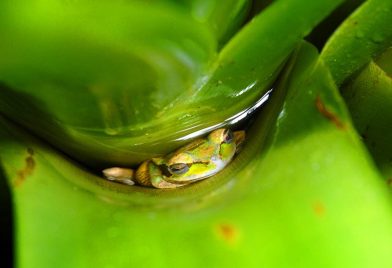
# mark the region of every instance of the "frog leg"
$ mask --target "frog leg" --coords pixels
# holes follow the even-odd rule
[[[134,172],[132,169],[117,167],[111,167],[113,168],[108,168],[103,170],[102,172],[105,178],[109,180],[118,182],[129,185],[134,185]]]
[[[164,180],[165,175],[163,175],[161,170],[157,164],[151,160],[147,160],[142,163],[137,170],[135,176],[135,180],[138,184],[143,186],[159,188],[159,189],[164,188],[176,188],[181,186],[184,184],[177,184],[168,182]]]

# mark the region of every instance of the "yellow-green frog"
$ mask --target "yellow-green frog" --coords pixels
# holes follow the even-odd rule
[[[209,177],[217,173],[227,166],[239,149],[245,138],[245,131],[237,131],[233,132],[229,129],[217,129],[209,134],[206,138],[197,139],[189,144],[184,146],[164,157],[153,158],[142,163],[135,172],[130,169],[116,167],[103,170],[106,179],[112,180],[131,185],[135,183],[144,186],[159,188],[174,188],[186,185]]]

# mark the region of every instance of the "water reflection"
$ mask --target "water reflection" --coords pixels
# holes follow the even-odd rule
[[[257,101],[251,106],[247,108],[228,118],[222,122],[214,125],[194,132],[185,136],[176,139],[175,141],[182,141],[192,139],[203,135],[221,127],[230,126],[234,125],[248,117],[250,115],[269,99],[270,93],[271,93],[273,89],[270,89]],[[251,87],[252,85],[248,86]]]

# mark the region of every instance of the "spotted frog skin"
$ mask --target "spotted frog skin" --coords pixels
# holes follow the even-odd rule
[[[245,139],[245,131],[237,131],[233,132],[229,129],[217,129],[204,138],[198,139],[180,148],[164,157],[153,158],[145,161],[139,166],[135,172],[130,169],[116,167],[103,170],[104,175],[107,179],[112,180],[130,185],[137,184],[148,187],[163,188],[177,188],[194,182],[199,181],[214,175],[226,167],[231,161]]]

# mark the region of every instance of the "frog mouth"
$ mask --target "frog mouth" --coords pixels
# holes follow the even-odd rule
[[[176,175],[171,173],[169,168],[166,164],[162,164],[158,166],[163,175],[168,178],[175,177]],[[183,163],[186,164],[190,169],[192,165],[197,164],[201,164],[207,166],[211,163],[210,162],[196,161],[192,163]],[[177,183],[179,183],[183,184],[185,182],[178,182],[177,180]],[[194,180],[190,180],[190,182],[192,181]],[[176,183],[174,180],[173,182]],[[171,182],[173,181],[169,181]],[[204,179],[204,176],[203,177]]]
[[[159,167],[162,173],[165,177],[166,181],[174,184],[183,185],[191,184],[192,183],[203,180],[212,176],[222,170],[225,165],[222,163],[218,163],[215,161],[213,161],[216,166],[217,164],[217,168],[214,169],[209,171],[198,177],[194,178],[187,178],[189,179],[185,181],[183,180],[176,180],[175,177],[180,178],[174,174],[170,173],[169,168],[168,166],[164,165],[160,165]],[[200,164],[206,166],[211,165],[211,162],[207,162],[197,161],[199,162],[190,163],[186,164],[190,167],[195,164]]]

